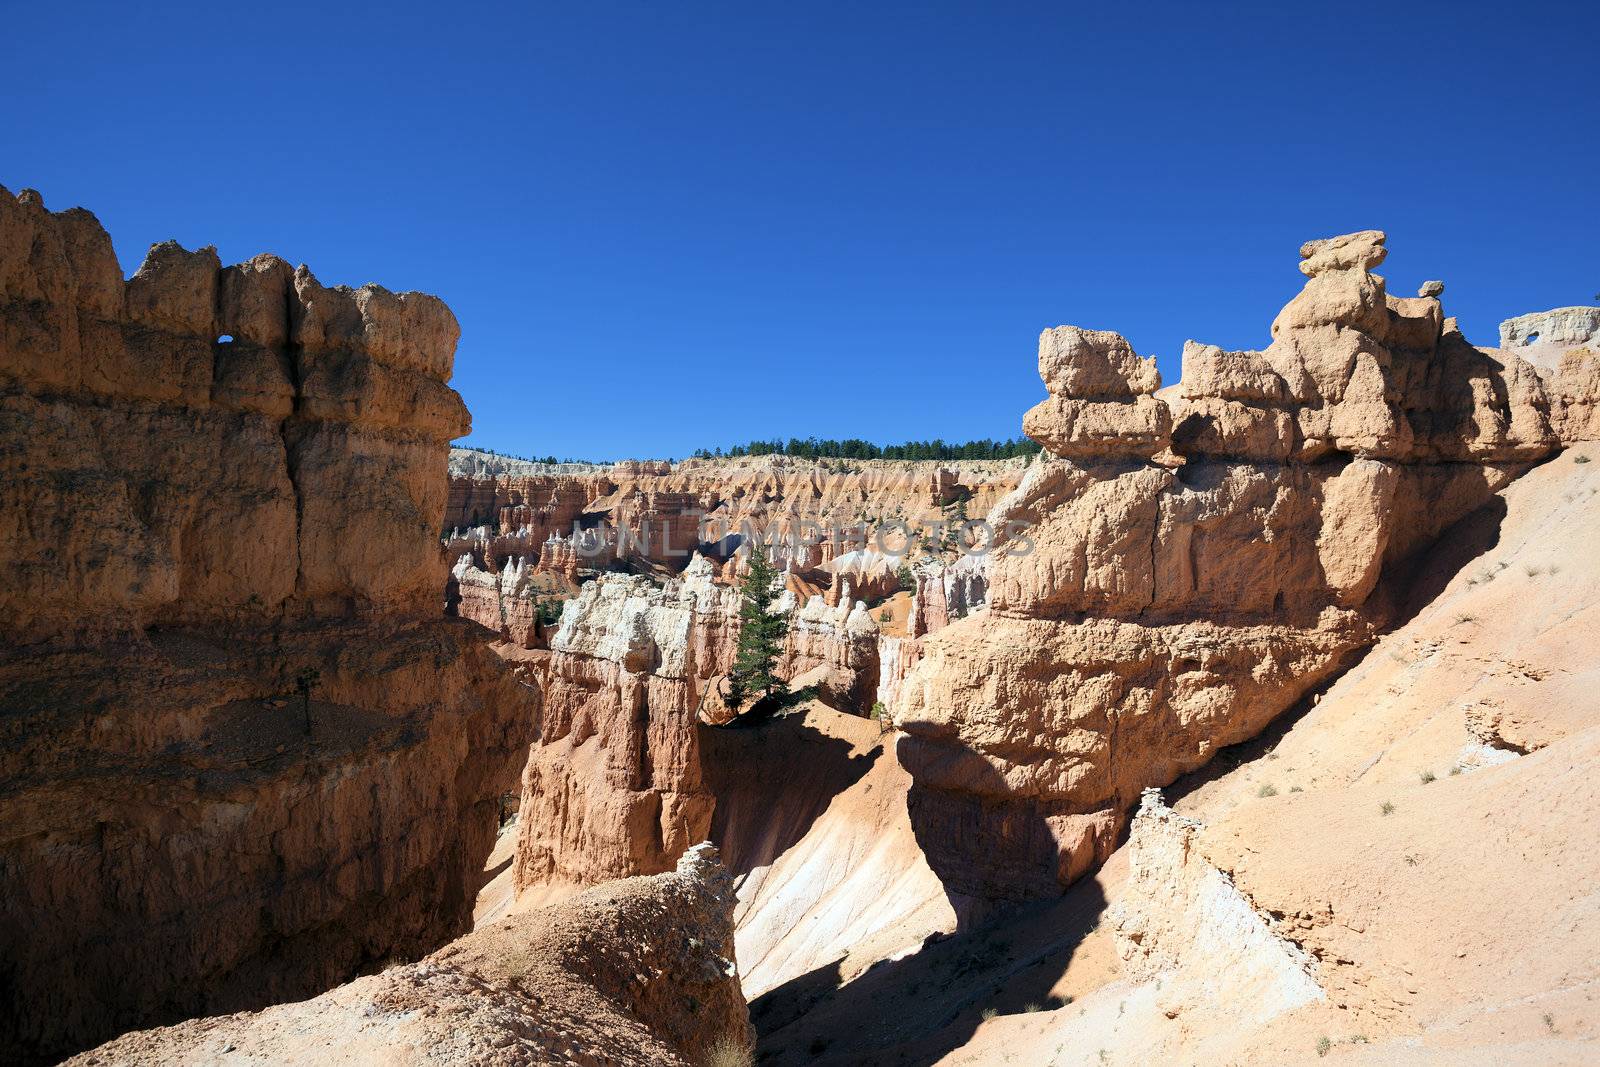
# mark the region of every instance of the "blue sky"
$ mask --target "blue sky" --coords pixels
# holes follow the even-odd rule
[[[216,245],[227,262],[267,250],[310,265],[322,281],[430,291],[447,299],[464,327],[453,379],[475,416],[470,442],[519,453],[593,457],[672,456],[761,436],[1006,437],[1042,393],[1033,356],[1040,328],[1065,323],[1121,331],[1173,381],[1183,340],[1261,348],[1273,313],[1297,290],[1296,249],[1303,240],[1368,227],[1388,230],[1390,289],[1407,296],[1427,277],[1446,281],[1445,303],[1479,344],[1493,343],[1502,317],[1591,300],[1600,288],[1600,100],[1592,63],[1600,22],[1595,5],[1343,4],[1304,14],[1293,5],[882,4],[579,4],[472,7],[173,4],[5,4],[0,52],[0,185],[40,188],[49,207],[88,206],[109,229],[128,273],[155,240]]]

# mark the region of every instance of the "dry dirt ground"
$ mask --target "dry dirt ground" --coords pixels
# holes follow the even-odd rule
[[[731,964],[731,883],[710,849],[691,849],[673,873],[614,881],[592,888],[553,908],[501,916],[417,963],[395,966],[302,1002],[130,1033],[68,1062],[81,1065],[260,1064],[324,1065],[457,1064],[467,1067],[550,1064],[702,1067],[720,1043],[742,1046],[748,1041],[746,1010]]]

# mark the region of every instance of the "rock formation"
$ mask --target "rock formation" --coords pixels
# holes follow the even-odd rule
[[[1111,912],[1126,973],[1136,981],[1152,981],[1176,975],[1182,980],[1159,983],[1157,1007],[1170,1016],[1211,1006],[1225,996],[1238,1005],[1234,1014],[1240,1025],[1260,1025],[1285,1012],[1326,998],[1315,977],[1315,960],[1292,941],[1277,935],[1226,875],[1206,859],[1200,842],[1202,825],[1166,807],[1158,790],[1147,790],[1131,826],[1128,846],[1129,876],[1124,894]]]
[[[703,781],[699,731],[708,694],[732,664],[738,633],[739,590],[715,583],[712,564],[697,555],[683,574],[660,587],[640,575],[606,575],[588,583],[566,604],[548,653],[528,658],[544,692],[544,716],[524,777],[515,874],[517,889],[554,894],[601,880],[669,869],[688,844],[708,837],[715,800]],[[791,615],[790,635],[777,669],[783,678],[817,682],[845,707],[866,712],[878,688],[877,628],[861,603],[830,608],[818,594],[801,606],[788,590],[775,599],[772,609]]]
[[[467,935],[425,959],[366,977],[302,1003],[286,1004],[257,1013],[196,1020],[166,1029],[132,1033],[68,1062],[76,1064],[119,1063],[211,1064],[222,1055],[309,1066],[330,1063],[330,1044],[341,1064],[385,1064],[441,1061],[496,1065],[602,1063],[630,1067],[702,1067],[719,1050],[746,1051],[753,1041],[734,960],[732,883],[709,844],[689,849],[671,873],[613,882],[546,910],[514,914]]]
[[[530,887],[574,887],[606,879],[670,869],[686,847],[707,837],[714,800],[703,787],[696,735],[696,708],[709,680],[727,670],[734,644],[727,632],[737,613],[737,591],[712,584],[710,564],[699,559],[682,578],[659,589],[643,576],[611,575],[585,585],[578,597],[567,602],[549,654],[536,661],[545,695],[543,721],[524,775],[515,877],[519,892]]]
[[[1576,346],[1600,342],[1600,307],[1575,306],[1519,316],[1503,321],[1499,327],[1501,349],[1537,345]]]
[[[618,558],[675,572],[685,567],[695,547],[707,547],[726,536],[755,534],[777,542],[773,561],[798,572],[821,572],[833,559],[852,553],[900,549],[905,536],[892,524],[949,521],[949,509],[959,502],[981,515],[1018,483],[1022,460],[949,462],[805,460],[776,456],[730,460],[687,460],[677,464],[620,463],[606,468],[564,464],[555,469],[458,449],[454,450],[445,530],[488,528],[481,538],[500,540],[493,556],[524,554],[541,567],[562,567],[575,555],[579,566],[599,570]],[[571,542],[575,524],[587,529],[601,525],[628,535],[615,554],[578,554]],[[546,561],[546,542],[555,543],[559,561]],[[479,558],[478,565],[498,571],[498,561]],[[878,528],[885,528],[883,545],[875,543]],[[792,559],[790,541],[801,542]]]
[[[224,269],[213,250],[159,244],[125,283],[105,230],[83,209],[50,214],[36,193],[0,194],[0,440],[4,440],[0,615],[0,751],[0,1046],[22,1061],[54,1057],[129,1028],[313,994],[384,959],[422,954],[467,928],[479,869],[492,841],[496,797],[519,768],[538,705],[464,623],[437,618],[445,568],[436,542],[446,498],[446,442],[467,429],[466,411],[448,381],[458,329],[445,305],[423,294],[322,286],[308,270],[265,255]]]
[[[1306,244],[1301,251],[1305,288],[1277,315],[1266,351],[1232,352],[1190,342],[1177,395],[1159,396],[1156,367],[1114,333],[1062,327],[1041,335],[1038,366],[1050,396],[1025,416],[1024,429],[1049,450],[988,517],[996,529],[1026,529],[987,558],[988,609],[925,638],[920,662],[902,682],[893,715],[903,732],[899,756],[914,776],[912,819],[932,864],[954,896],[993,900],[1052,894],[1105,858],[1139,792],[1203,764],[1218,748],[1250,737],[1343,664],[1390,620],[1401,583],[1381,579],[1521,471],[1560,447],[1544,385],[1528,363],[1469,346],[1432,296],[1392,299],[1373,270],[1384,258],[1383,234],[1371,231]]]
[[[1502,353],[1489,353],[1507,358],[1518,357],[1532,365],[1540,376],[1549,399],[1549,417],[1553,428],[1564,441],[1600,439],[1600,307],[1570,307],[1516,317],[1500,324]]]

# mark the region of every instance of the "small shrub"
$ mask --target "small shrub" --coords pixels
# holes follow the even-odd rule
[[[1524,567],[1525,574],[1529,577],[1536,577],[1543,573],[1543,568],[1536,565],[1528,565]]]
[[[1296,785],[1290,787],[1289,792],[1292,793],[1299,793],[1304,792],[1303,787]]]
[[[1458,764],[1451,766],[1448,772],[1450,776],[1459,776],[1462,772],[1462,767]]]
[[[741,1041],[731,1036],[726,1036],[717,1040],[709,1049],[706,1056],[704,1067],[752,1067],[754,1059],[750,1049]]]
[[[1469,613],[1460,613],[1455,616],[1454,620],[1454,624],[1460,625],[1474,623],[1477,617]]]
[[[1257,794],[1258,798],[1268,798],[1278,795],[1276,788],[1270,784],[1265,784],[1260,787]]]
[[[1586,464],[1590,462],[1590,457],[1586,455],[1579,455],[1574,458],[1574,464]]]
[[[1386,816],[1391,814],[1396,810],[1394,805],[1390,801],[1385,801],[1381,806],[1380,810],[1382,814]]]
[[[1038,1002],[1030,1002],[1023,1007],[1023,1012],[1028,1013],[1034,1013],[1044,1011],[1045,1009],[1044,1005]]]
[[[999,1014],[997,1009],[993,1007],[987,1007],[982,1010],[981,1014],[981,1018],[986,1021],[994,1019]]]
[[[1331,1049],[1332,1045],[1331,1039],[1324,1035],[1319,1038],[1316,1044],[1316,1052],[1319,1057],[1325,1057]]]
[[[1544,1024],[1551,1033],[1556,1033],[1556,1028],[1554,1023],[1552,1014],[1546,1013],[1541,1017]]]
[[[885,607],[880,613],[878,617],[879,622],[884,623],[889,623],[893,621],[893,614],[890,608]]]
[[[1420,861],[1415,855],[1408,855],[1410,854],[1404,856],[1405,863],[1409,866],[1417,866]]]
[[[1436,781],[1436,775],[1429,769],[1421,772],[1419,776],[1421,784],[1428,784]]]

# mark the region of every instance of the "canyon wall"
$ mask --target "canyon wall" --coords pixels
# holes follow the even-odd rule
[[[1050,396],[1026,414],[1023,428],[1048,451],[989,519],[998,528],[1018,520],[1027,534],[987,557],[988,610],[955,622],[922,641],[921,659],[901,684],[893,716],[900,729],[899,756],[916,781],[910,800],[914,827],[931,864],[953,896],[992,900],[1050,895],[1105,859],[1140,791],[1196,769],[1222,747],[1248,738],[1334,673],[1395,618],[1406,590],[1405,561],[1563,441],[1550,417],[1555,381],[1511,353],[1474,349],[1443,314],[1434,282],[1415,298],[1392,298],[1373,269],[1384,259],[1383,234],[1371,231],[1308,243],[1301,251],[1305,288],[1278,314],[1267,350],[1234,352],[1190,342],[1177,389],[1161,391],[1154,359],[1140,358],[1118,334],[1064,327],[1043,332],[1038,367]],[[1595,360],[1588,352],[1560,380],[1588,382]],[[1584,420],[1567,419],[1569,441]]]
[[[497,795],[515,781],[537,713],[537,693],[515,680],[467,623],[437,617],[446,572],[437,539],[445,505],[447,441],[468,429],[467,411],[448,384],[459,327],[442,302],[422,294],[323,286],[308,270],[265,255],[225,268],[214,251],[159,244],[126,282],[100,223],[81,208],[50,214],[36,193],[0,194],[0,534],[0,1044],[22,1061],[50,1059],[132,1027],[310,995],[390,958],[420,955],[467,929],[480,869],[492,843]]]
[[[475,550],[477,564],[497,572],[499,559],[518,554],[543,567],[604,568],[618,557],[679,572],[697,546],[710,552],[714,541],[749,530],[805,543],[792,559],[787,544],[774,547],[774,563],[801,572],[815,571],[853,549],[873,548],[872,535],[830,538],[827,531],[866,524],[870,531],[893,521],[949,520],[953,507],[981,516],[1019,482],[1026,460],[925,462],[868,460],[807,460],[781,456],[683,461],[678,464],[629,462],[590,470],[567,464],[552,468],[456,449],[454,455],[444,530],[484,530],[451,542],[452,549]],[[601,524],[629,531],[621,550],[583,555],[572,544],[574,523],[587,528]],[[901,545],[900,533],[885,534],[890,549]],[[474,541],[491,543],[488,559]]]

